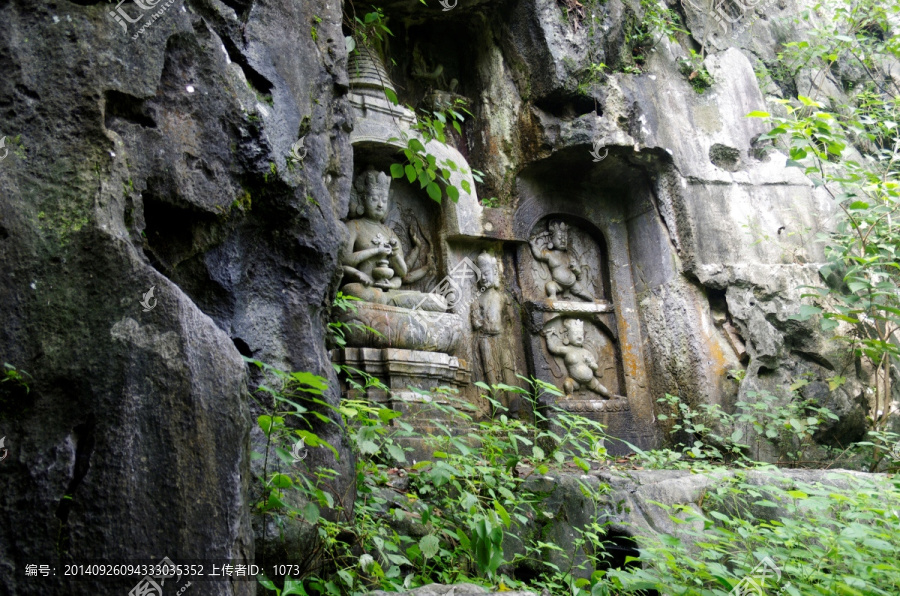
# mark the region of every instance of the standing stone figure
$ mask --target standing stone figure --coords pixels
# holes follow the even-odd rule
[[[550,300],[574,296],[590,302],[594,302],[594,297],[588,292],[583,289],[581,283],[583,275],[581,267],[575,256],[568,251],[568,227],[565,222],[558,220],[551,220],[548,225],[548,231],[543,232],[530,240],[529,244],[535,260],[546,263],[550,271],[551,280],[546,283],[545,290]]]
[[[349,236],[341,254],[341,262],[347,283],[342,287],[342,292],[368,302],[440,312],[447,311],[447,304],[444,298],[436,294],[429,294],[408,290],[402,290],[403,280],[409,273],[399,238],[384,222],[388,212],[388,201],[391,179],[385,173],[377,171],[371,167],[356,179],[351,195],[349,220],[346,224]]]
[[[509,314],[510,298],[500,290],[500,278],[498,265],[495,257],[483,251],[477,258],[477,265],[481,272],[479,287],[481,292],[471,310],[472,327],[476,332],[478,350],[487,384],[492,386],[501,383],[511,386],[516,386],[515,369],[510,351],[513,347],[511,342],[504,341],[504,327],[509,324]],[[512,418],[519,418],[520,402],[517,395],[504,391],[497,396]]]
[[[585,388],[600,395],[606,399],[610,399],[612,395],[600,381],[597,374],[599,366],[593,354],[584,347],[585,334],[583,321],[579,319],[568,318],[563,321],[564,330],[564,336],[560,339],[555,329],[550,329],[545,332],[548,350],[551,354],[563,357],[568,371],[568,377],[564,383],[564,392],[569,399],[577,389]]]

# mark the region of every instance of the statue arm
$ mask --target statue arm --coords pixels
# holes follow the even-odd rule
[[[547,343],[548,351],[552,354],[558,356],[566,356],[570,350],[569,346],[565,346],[560,339],[556,330],[551,329],[544,333]]]
[[[426,252],[425,265],[409,271],[407,275],[403,277],[403,283],[410,284],[418,281],[428,275],[434,274],[435,270],[432,255]],[[414,247],[410,252],[406,259],[407,267],[415,266],[424,247],[421,239],[413,233],[411,236]]]
[[[575,276],[577,281],[581,280],[583,276],[583,272],[580,264],[578,260],[574,255],[569,255],[569,268]]]
[[[389,259],[390,264],[395,273],[395,277],[399,280],[408,275],[408,268],[402,252],[402,246],[398,237],[392,231],[390,239],[390,244],[392,248],[392,253]]]
[[[544,255],[544,251],[538,246],[538,240],[539,236],[529,240],[529,245],[534,258],[539,261],[546,261],[547,259]]]
[[[479,330],[483,327],[484,323],[481,311],[480,305],[476,302],[473,306],[470,313],[472,325],[475,330]]]
[[[348,240],[342,248],[340,260],[345,277],[352,282],[360,282],[367,286],[372,284],[374,280],[368,275],[356,268],[357,265],[373,255],[366,256],[366,253],[370,253],[374,249],[369,249],[357,252],[353,252],[353,247],[356,240],[356,235],[355,231],[351,226],[347,226],[348,232]]]
[[[384,253],[384,249],[379,247],[375,247],[358,251],[353,250],[356,240],[357,235],[352,226],[347,226],[348,232],[348,240],[344,246],[341,261],[346,270],[347,267],[356,268],[359,264]]]

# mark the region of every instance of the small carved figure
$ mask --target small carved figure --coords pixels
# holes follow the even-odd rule
[[[447,311],[447,303],[442,296],[401,289],[404,279],[409,273],[399,238],[384,222],[387,215],[390,184],[390,176],[371,167],[356,179],[351,198],[350,221],[346,222],[348,238],[341,255],[341,262],[347,283],[341,288],[344,293],[369,302],[440,312]]]
[[[436,274],[436,268],[433,255],[429,249],[429,246],[422,233],[418,222],[411,213],[404,213],[404,219],[412,222],[407,229],[407,231],[412,247],[407,256],[406,262],[409,268],[407,275],[403,277],[402,281],[404,285],[412,284],[425,278]],[[420,261],[425,263],[420,265]]]
[[[548,225],[548,231],[542,233],[533,238],[529,242],[532,254],[537,261],[546,263],[549,268],[551,279],[545,284],[545,290],[550,300],[574,296],[590,302],[594,301],[594,297],[582,287],[583,272],[581,265],[575,256],[568,251],[568,227],[565,222],[558,220],[551,220]]]
[[[511,302],[510,297],[500,290],[500,278],[498,265],[495,257],[483,251],[477,258],[477,265],[481,273],[479,284],[480,294],[471,309],[471,324],[476,333],[478,350],[487,384],[492,386],[501,383],[511,386],[516,386],[515,368],[511,352],[512,343],[503,339],[504,328],[509,322],[508,308]],[[520,414],[520,403],[517,395],[504,391],[497,396],[512,418],[518,418]]]
[[[583,321],[579,319],[568,318],[563,322],[564,330],[564,336],[560,339],[556,329],[551,328],[545,332],[548,351],[553,355],[563,357],[568,371],[568,377],[564,383],[564,393],[570,398],[577,389],[585,388],[609,400],[612,396],[608,389],[601,383],[597,375],[599,366],[593,354],[584,347],[585,334]]]

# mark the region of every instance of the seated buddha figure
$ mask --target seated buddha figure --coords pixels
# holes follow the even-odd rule
[[[341,256],[345,284],[341,291],[364,301],[404,308],[441,312],[445,312],[448,306],[446,300],[438,294],[427,294],[415,291],[402,289],[403,278],[409,273],[399,238],[384,222],[388,212],[390,176],[371,167],[356,179],[351,194],[349,219],[346,223],[348,234]]]

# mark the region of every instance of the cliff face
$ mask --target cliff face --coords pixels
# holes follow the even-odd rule
[[[0,408],[0,430],[10,454],[0,467],[4,496],[0,540],[0,593],[126,593],[132,586],[66,581],[59,562],[72,558],[110,560],[175,557],[213,560],[251,557],[254,551],[248,500],[251,411],[244,354],[290,369],[333,375],[324,345],[325,317],[337,268],[338,218],[346,207],[350,162],[346,109],[340,98],[346,79],[340,6],[332,2],[229,3],[175,1],[145,10],[133,3],[119,6],[135,24],[110,17],[117,5],[100,2],[0,2],[0,119],[9,152],[0,164],[0,359],[28,373],[29,391],[5,391]],[[252,581],[199,586],[203,593],[253,593]],[[309,155],[289,171],[285,158],[301,134]],[[24,578],[24,566],[52,562],[55,578]]]
[[[0,394],[0,432],[10,453],[0,465],[4,498],[0,499],[0,584],[8,594],[106,594],[112,584],[66,583],[58,565],[68,557],[107,560],[142,558],[224,559],[254,556],[254,542],[248,503],[253,410],[242,353],[290,370],[308,370],[335,380],[324,341],[329,307],[339,278],[338,251],[354,167],[342,9],[338,2],[319,0],[199,0],[117,5],[88,0],[34,3],[0,0],[0,156],[0,359],[28,374],[28,391],[7,384]],[[621,249],[628,256],[642,358],[647,363],[648,395],[679,394],[696,403],[728,403],[756,388],[774,388],[808,371],[816,379],[808,388],[843,417],[831,434],[852,439],[863,426],[854,388],[827,394],[822,379],[844,365],[812,327],[789,319],[796,311],[801,285],[813,281],[819,253],[807,241],[827,226],[831,208],[781,156],[754,142],[764,127],[743,115],[766,106],[751,61],[771,58],[776,41],[786,37],[773,18],[798,9],[787,4],[734,39],[717,38],[706,61],[712,87],[698,94],[677,61],[703,42],[705,21],[690,5],[685,16],[693,35],[648,46],[637,72],[585,76],[601,61],[620,71],[634,62],[629,33],[643,8],[618,0],[587,4],[587,16],[568,15],[555,0],[464,2],[450,11],[401,0],[382,3],[395,35],[386,48],[402,100],[419,104],[426,85],[412,75],[416,52],[430,69],[439,64],[476,115],[455,142],[472,166],[486,173],[478,195],[498,198],[500,207],[479,217],[513,220],[527,198],[548,188],[589,205],[594,200],[616,205],[627,234]],[[202,585],[203,593],[254,593],[252,582]],[[25,580],[24,565],[53,562],[56,577]],[[352,492],[351,459],[341,446],[341,483],[336,492]],[[333,445],[343,445],[335,425],[318,429]],[[727,370],[747,368],[742,383],[729,378]],[[592,161],[591,148],[610,152],[601,163]]]
[[[423,107],[431,89],[444,85],[466,98],[475,117],[454,142],[472,166],[486,173],[478,189],[480,200],[496,196],[500,207],[483,211],[480,238],[525,242],[532,223],[547,214],[569,212],[596,223],[610,253],[609,277],[615,287],[619,267],[628,267],[631,281],[623,288],[621,275],[613,294],[627,297],[618,328],[640,327],[641,346],[622,344],[623,369],[629,378],[629,362],[643,362],[648,380],[631,383],[651,402],[634,415],[654,424],[653,400],[668,392],[695,404],[716,403],[728,408],[751,392],[780,390],[803,377],[811,381],[802,391],[842,416],[822,437],[844,445],[865,433],[861,386],[854,381],[830,393],[824,379],[854,366],[834,343],[826,341],[813,323],[795,321],[804,285],[816,284],[823,250],[813,240],[833,224],[835,205],[796,168],[785,168],[785,156],[757,138],[768,130],[762,120],[745,117],[754,110],[778,112],[781,87],[754,72],[765,64],[771,67],[782,42],[804,39],[805,32],[793,19],[806,5],[786,2],[759,4],[744,13],[732,5],[726,20],[700,2],[661,3],[534,0],[491,4],[472,2],[439,12],[410,1],[383,2],[395,34],[383,48],[402,101]],[[793,79],[778,83],[811,95],[813,82],[828,96],[842,95],[834,73],[800,69]],[[647,33],[646,22],[664,19],[664,8],[676,13],[689,32]],[[507,271],[524,269],[522,253],[506,255]]]

